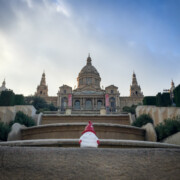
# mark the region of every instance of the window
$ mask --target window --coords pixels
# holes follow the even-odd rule
[[[113,92],[115,91],[111,90],[111,94],[115,93]]]
[[[83,79],[80,79],[79,82],[80,85],[84,84],[83,83]]]
[[[98,110],[100,110],[102,105],[102,101],[100,100],[97,101],[97,106]]]
[[[78,100],[76,100],[74,104],[74,108],[76,109],[80,109],[80,101]]]
[[[87,99],[85,103],[85,104],[87,110],[92,109],[92,101],[89,99]]]
[[[64,90],[64,94],[66,94],[66,90]]]
[[[86,78],[86,84],[88,84],[88,85],[92,83],[92,78]]]

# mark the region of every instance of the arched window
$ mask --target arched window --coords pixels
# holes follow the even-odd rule
[[[98,100],[97,103],[97,109],[100,110],[102,105],[102,101],[100,100]]]
[[[85,103],[86,109],[88,110],[92,109],[92,103],[91,99],[87,99]]]
[[[109,100],[110,104],[110,108],[113,113],[116,109],[116,102],[114,97],[111,97]]]
[[[74,109],[78,110],[79,108],[80,110],[80,101],[78,100],[77,99],[74,103]]]
[[[68,102],[68,101],[67,97],[63,97],[61,101],[61,106],[63,111],[67,106]]]

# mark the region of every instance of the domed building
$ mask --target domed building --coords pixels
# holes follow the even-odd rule
[[[40,85],[37,87],[37,91],[35,95],[43,97],[48,103],[52,103],[59,108],[60,112],[64,113],[67,109],[71,109],[73,114],[81,114],[79,113],[88,114],[98,114],[101,108],[105,108],[109,113],[117,113],[121,111],[124,106],[130,106],[136,104],[142,103],[143,95],[141,91],[140,87],[137,83],[136,75],[133,72],[133,79],[130,92],[131,92],[129,97],[121,97],[117,87],[113,85],[109,86],[102,90],[100,83],[101,83],[101,78],[99,73],[96,68],[92,64],[92,60],[89,54],[87,59],[86,64],[81,70],[77,78],[77,88],[73,90],[71,86],[65,85],[61,86],[58,91],[57,96],[51,97],[53,96],[48,96],[48,88],[46,84],[45,77],[45,73],[43,73]]]

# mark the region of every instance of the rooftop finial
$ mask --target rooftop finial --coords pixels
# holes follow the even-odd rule
[[[3,87],[4,85],[4,88],[6,84],[5,79],[4,77],[4,80],[2,84]]]
[[[87,65],[91,65],[91,61],[92,61],[90,56],[90,52],[88,55],[87,61]]]
[[[45,70],[43,70],[43,72],[42,76],[45,76]]]

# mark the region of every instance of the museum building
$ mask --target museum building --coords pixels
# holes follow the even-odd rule
[[[49,103],[53,103],[57,107],[58,107],[60,112],[65,112],[67,108],[72,110],[72,113],[91,113],[98,114],[101,108],[106,108],[106,110],[112,113],[121,113],[123,106],[129,106],[133,105],[142,104],[143,97],[144,97],[140,87],[137,82],[136,75],[134,72],[132,78],[132,83],[130,87],[130,96],[126,97],[121,97],[117,87],[113,85],[108,86],[103,89],[100,87],[101,79],[100,75],[96,68],[92,64],[92,60],[90,56],[88,56],[86,65],[82,68],[77,78],[77,88],[72,90],[72,87],[65,85],[61,86],[58,91],[57,96],[48,96],[48,87],[46,83],[45,73],[43,72],[40,84],[37,88],[35,95],[43,98]]]

